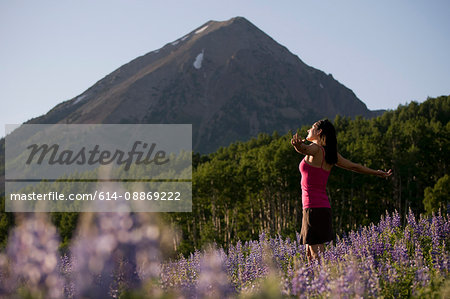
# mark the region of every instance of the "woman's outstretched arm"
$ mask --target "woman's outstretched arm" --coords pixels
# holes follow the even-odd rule
[[[386,171],[379,170],[375,170],[353,162],[349,160],[344,158],[338,153],[338,160],[336,164],[338,166],[344,169],[345,169],[360,173],[365,174],[375,175],[383,178],[388,177],[392,175],[392,171],[391,169],[386,172]]]

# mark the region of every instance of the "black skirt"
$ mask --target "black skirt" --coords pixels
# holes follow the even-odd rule
[[[303,210],[302,226],[300,236],[300,243],[303,244],[313,245],[322,244],[334,240],[334,234],[332,226],[332,214],[330,208],[307,208]]]

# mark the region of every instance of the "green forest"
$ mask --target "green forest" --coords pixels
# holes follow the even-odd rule
[[[333,212],[333,222],[335,233],[340,235],[346,232],[379,220],[387,212],[396,210],[404,217],[410,209],[416,214],[434,212],[440,209],[445,213],[450,200],[449,186],[450,96],[431,98],[420,104],[412,102],[373,119],[337,117],[333,121],[337,132],[338,152],[346,158],[374,169],[393,169],[393,176],[386,179],[360,174],[334,167],[331,172],[327,189]],[[208,155],[193,154],[193,200],[192,213],[161,213],[162,218],[172,227],[177,227],[179,232],[174,243],[178,253],[187,254],[209,243],[214,242],[226,248],[238,241],[257,239],[262,230],[271,235],[295,238],[295,233],[300,231],[302,213],[299,164],[303,157],[294,150],[290,143],[293,132],[274,132],[270,134],[261,134],[247,142],[237,142]],[[78,213],[52,213],[52,219],[59,230],[63,248],[67,245],[77,224]],[[8,230],[14,223],[14,215],[4,212],[4,195],[0,207],[0,244],[6,244]],[[309,125],[298,129],[299,135],[305,137]]]

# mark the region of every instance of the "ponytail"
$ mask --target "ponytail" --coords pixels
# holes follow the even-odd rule
[[[333,125],[328,119],[324,119],[317,122],[317,129],[322,130],[320,137],[325,137],[325,145],[323,146],[325,151],[325,160],[328,164],[332,165],[336,164],[338,159],[337,154],[337,142],[336,133],[335,129]]]

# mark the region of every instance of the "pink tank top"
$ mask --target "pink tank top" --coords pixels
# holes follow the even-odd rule
[[[302,178],[301,177],[302,200],[303,209],[310,208],[331,208],[328,197],[326,192],[326,188],[327,182],[330,172],[322,168],[325,158],[324,148],[320,147],[323,153],[323,160],[320,168],[308,164],[305,160],[306,156],[300,163],[299,168]]]

